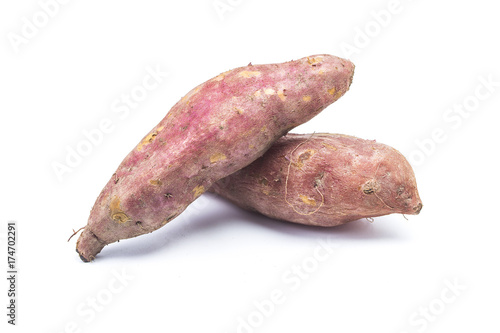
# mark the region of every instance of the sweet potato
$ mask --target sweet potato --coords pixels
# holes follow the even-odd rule
[[[351,84],[354,66],[350,61],[329,55],[316,55],[285,63],[262,65],[250,65],[225,72],[195,88],[182,98],[125,158],[98,197],[91,211],[88,222],[77,242],[77,251],[83,261],[92,261],[105,245],[118,241],[154,231],[176,217],[194,200],[211,187],[214,182],[244,167],[262,155],[274,141],[296,126],[307,121],[344,94]]]
[[[418,214],[422,207],[413,170],[405,158],[395,149],[383,144],[350,136],[335,134],[315,134],[311,135],[289,134],[279,140],[260,158],[248,166],[216,182],[211,190],[243,208],[257,211],[272,218],[303,224],[328,227],[339,225],[362,218],[374,217],[393,213]]]

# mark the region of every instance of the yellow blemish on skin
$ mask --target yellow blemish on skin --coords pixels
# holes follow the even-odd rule
[[[228,73],[232,71],[230,70],[225,72],[224,72],[220,74],[212,80],[216,81],[220,81],[223,80]]]
[[[167,114],[165,120],[167,120],[171,118],[173,114],[173,112],[169,112],[171,111],[167,112]]]
[[[280,90],[278,93],[278,97],[283,101],[287,100],[286,99],[286,97],[283,90]]]
[[[261,132],[263,132],[267,131],[267,126],[265,125],[261,128]]]
[[[193,89],[184,96],[181,99],[182,103],[183,102],[187,100],[186,104],[187,106],[190,102],[190,98],[196,94],[200,89],[201,91],[201,86],[199,86]]]
[[[153,142],[158,133],[157,131],[154,131],[149,134],[138,144],[137,149],[139,151],[140,151],[144,148],[143,147]]]
[[[323,143],[322,145],[327,148],[334,150],[336,150],[338,149],[334,146],[330,145],[326,143]]]
[[[265,94],[268,95],[273,95],[277,92],[275,90],[271,88],[268,88],[264,90]]]
[[[320,74],[324,74],[324,70],[320,70],[319,69],[318,74],[322,75]]]
[[[201,185],[197,186],[197,187],[193,189],[195,199],[196,198],[198,197],[205,192],[205,189],[203,185]]]
[[[120,207],[120,199],[116,196],[114,196],[109,205],[111,212],[121,210]]]
[[[243,115],[244,111],[243,109],[239,107],[235,107],[236,112],[241,115],[242,113]]]
[[[302,97],[303,101],[307,102],[311,101],[312,97],[311,99],[311,96],[307,95]]]
[[[267,196],[268,196],[270,192],[269,191],[268,189],[264,189],[260,191]]]
[[[319,56],[321,57],[317,57],[309,58],[308,56],[307,60],[310,65],[315,65],[322,62],[323,61],[323,57]]]
[[[224,79],[225,75],[223,73],[219,75],[212,80],[216,81],[220,81]]]
[[[218,161],[227,159],[226,155],[222,153],[215,153],[217,154],[213,154],[210,158],[210,163],[214,163]]]
[[[243,71],[239,73],[239,76],[246,78],[257,77],[261,75],[261,72],[257,71]]]
[[[157,180],[152,180],[154,179],[150,180],[150,183],[151,185],[160,186],[163,184],[159,179]]]
[[[333,88],[328,90],[328,92],[331,96],[332,95],[335,93],[336,89],[334,86]]]
[[[120,199],[116,196],[114,196],[109,205],[111,218],[115,221],[119,223],[124,223],[131,220],[129,216],[124,212],[123,211],[120,206]]]
[[[255,147],[255,145],[251,144],[249,145],[249,149],[254,149]]]
[[[315,200],[312,198],[310,198],[304,195],[299,195],[299,196],[302,201],[303,202],[308,205],[312,206],[316,206],[317,205],[316,200]]]

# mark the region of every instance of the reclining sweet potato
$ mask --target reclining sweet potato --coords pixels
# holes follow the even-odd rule
[[[248,166],[216,182],[211,190],[243,208],[257,211],[269,217],[301,224],[323,226],[335,226],[362,218],[374,217],[393,213],[410,214],[418,214],[422,207],[413,170],[405,158],[395,149],[383,144],[350,136],[335,134],[316,134],[312,135],[288,134],[280,139],[260,158]]]
[[[296,126],[309,120],[344,94],[351,84],[354,68],[352,62],[329,55],[317,55],[280,64],[250,65],[225,72],[193,89],[174,106],[165,117],[124,159],[98,197],[91,211],[88,222],[77,243],[77,251],[83,261],[92,261],[105,245],[118,241],[154,231],[176,217],[194,200],[211,187],[214,182],[244,167],[262,155],[274,141]]]

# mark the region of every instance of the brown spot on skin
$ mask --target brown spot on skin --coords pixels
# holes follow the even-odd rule
[[[363,193],[369,195],[378,192],[380,189],[380,185],[376,180],[372,179],[370,180],[368,180],[364,185],[363,183],[362,189]]]
[[[302,161],[309,159],[311,157],[311,153],[315,152],[311,150],[309,150],[303,153],[299,156],[299,160]]]
[[[330,89],[329,88],[328,92],[330,95],[334,95],[335,91],[336,93],[336,88],[334,87]]]
[[[310,149],[306,151],[299,155],[298,160],[295,164],[297,168],[301,169],[304,164],[304,160],[305,161],[309,159],[315,154],[315,150],[312,150]]]
[[[159,180],[150,180],[150,183],[151,185],[160,186],[162,185],[162,182]]]
[[[174,214],[169,216],[164,220],[162,221],[161,225],[163,226],[169,222],[177,216]]]
[[[210,158],[210,163],[214,163],[219,161],[227,159],[226,155],[222,153],[215,153],[217,154],[213,154]]]
[[[397,190],[397,195],[400,196],[404,193],[404,189],[405,189],[404,185],[400,185]]]
[[[314,182],[313,187],[316,188],[322,185],[324,176],[324,172],[320,172],[317,177],[316,176]]]
[[[123,223],[127,222],[131,220],[129,216],[124,212],[123,211],[120,206],[120,199],[116,196],[114,196],[109,205],[111,218],[115,221],[119,223]]]
[[[196,198],[198,197],[205,192],[205,189],[203,185],[201,185],[197,186],[197,187],[193,189],[195,199]]]
[[[310,198],[304,195],[299,195],[299,196],[302,201],[303,202],[308,205],[312,206],[316,206],[317,205],[316,200],[315,200],[312,198]]]
[[[245,78],[257,77],[261,75],[261,72],[257,71],[243,71],[238,74],[238,75]]]
[[[307,95],[305,96],[303,96],[302,100],[306,102],[312,101],[310,100],[312,99],[311,96]]]

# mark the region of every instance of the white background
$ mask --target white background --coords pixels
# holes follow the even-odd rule
[[[0,95],[2,156],[0,177],[1,265],[6,275],[6,223],[11,220],[18,221],[18,326],[7,325],[7,286],[5,277],[0,285],[1,325],[10,332],[306,332],[499,332],[499,217],[495,211],[499,200],[498,126],[500,119],[500,59],[498,10],[493,1],[438,1],[422,0],[306,1],[220,0],[217,12],[213,0],[183,1],[68,1],[55,7],[56,1],[2,1],[0,8]],[[389,144],[400,150],[413,164],[424,206],[419,216],[396,215],[356,221],[337,228],[323,229],[280,222],[240,210],[213,196],[205,194],[175,220],[154,233],[107,246],[91,264],[81,262],[75,250],[76,237],[66,242],[72,231],[84,226],[95,199],[122,159],[186,92],[195,86],[233,67],[287,61],[325,52],[351,59],[357,66],[350,92],[309,122],[293,130],[297,133],[328,132],[348,134]],[[85,144],[84,131],[92,131],[108,118],[113,127],[59,180],[53,168],[54,163],[65,163],[69,150]],[[123,96],[140,87],[150,68],[169,73],[136,107],[114,113]]]

